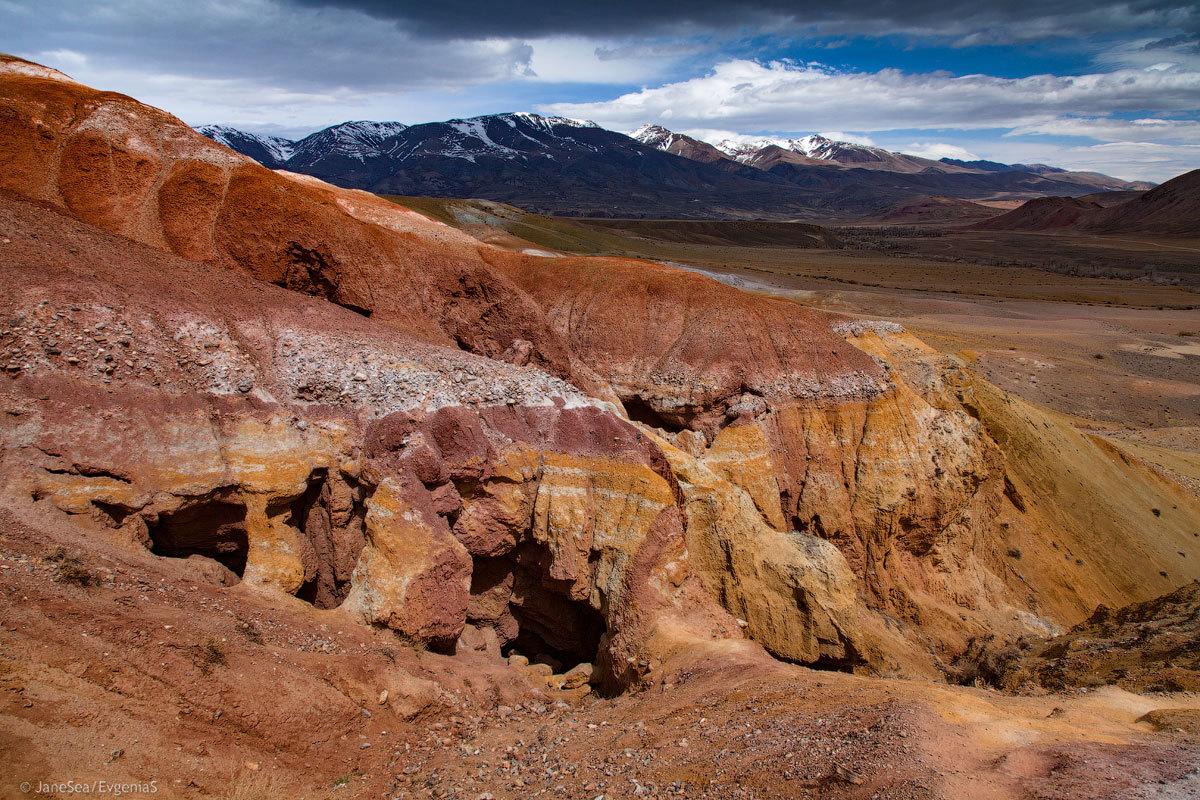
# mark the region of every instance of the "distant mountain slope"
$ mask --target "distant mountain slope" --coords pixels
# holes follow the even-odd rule
[[[636,130],[631,137],[650,147],[701,162],[711,163],[731,160],[729,156],[710,144],[682,134],[678,134],[660,126],[647,124]]]
[[[397,122],[347,122],[319,131],[297,142],[258,136],[219,126],[208,126],[200,132],[268,166],[316,176],[335,185],[391,194],[439,197],[475,197],[513,204],[534,212],[571,216],[764,219],[785,220],[875,216],[914,196],[946,197],[961,200],[1025,199],[1045,195],[1076,195],[1127,185],[1112,178],[1113,185],[1045,166],[1038,172],[944,163],[819,136],[714,145],[653,125],[644,126],[631,137],[586,122],[526,113],[508,113],[406,126]]]
[[[231,127],[220,125],[203,125],[196,128],[198,132],[211,139],[249,157],[270,168],[279,168],[292,156],[295,143],[290,140],[278,137],[266,136],[245,132]]]
[[[1021,206],[1002,215],[975,224],[969,227],[976,230],[1011,231],[1038,231],[1071,227],[1087,214],[1101,210],[1102,206],[1097,203],[1080,198],[1064,197],[1044,197],[1030,200]]]
[[[1116,204],[1107,204],[1105,194],[1077,198],[1063,197],[1049,197],[1033,199],[1013,211],[969,227],[979,230],[1035,231],[1067,228],[1099,233],[1148,233],[1174,235],[1200,236],[1200,170],[1192,170],[1144,193],[1137,194]]]
[[[352,186],[371,181],[378,173],[388,170],[387,142],[408,127],[403,123],[393,122],[351,121],[320,130],[296,142],[291,156],[281,167],[290,171],[313,175],[338,185]]]
[[[1200,168],[1179,176],[1127,202],[1098,212],[1082,221],[1081,228],[1091,231],[1109,233],[1132,233],[1137,232],[1200,236]]]
[[[976,171],[995,172],[1025,172],[1041,175],[1065,176],[1074,182],[1090,185],[1105,191],[1143,191],[1153,188],[1155,184],[1143,181],[1126,181],[1096,172],[1075,172],[1042,164],[1005,164],[993,161],[981,160],[966,161],[948,158],[944,158],[939,161],[947,165],[960,167]]]

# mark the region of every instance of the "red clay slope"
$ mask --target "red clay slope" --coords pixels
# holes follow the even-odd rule
[[[44,67],[0,54],[0,189],[43,203],[93,225],[191,260],[240,272],[266,282],[328,300],[430,341],[497,358],[520,339],[532,343],[531,362],[588,389],[591,379],[572,370],[568,352],[529,297],[478,257],[479,244],[460,233],[360,192],[345,192],[312,180],[294,181],[208,140],[171,115],[116,93],[96,91]]]
[[[628,259],[525,259],[496,251],[496,262],[544,308],[555,330],[567,340],[573,352],[608,381],[624,402],[648,407],[670,427],[716,431],[745,393],[767,399],[869,398],[887,390],[882,371],[870,357],[831,332],[836,317],[786,301],[756,297],[696,273]]]
[[[267,282],[330,300],[437,344],[455,345],[488,357],[514,358],[570,380],[587,392],[604,396],[608,389],[582,361],[621,360],[624,368],[603,373],[632,372],[635,384],[654,383],[682,363],[690,388],[684,393],[703,404],[756,388],[798,388],[801,394],[836,394],[878,381],[881,371],[872,361],[829,330],[832,317],[791,304],[756,299],[700,276],[643,262],[596,259],[553,259],[502,253],[444,225],[363,192],[339,189],[311,178],[272,172],[191,130],[179,119],[120,94],[93,90],[49,68],[0,55],[0,188],[42,203],[104,229],[194,261],[238,271]],[[588,286],[589,314],[612,316],[598,327],[605,341],[567,342],[570,331],[546,286]],[[684,317],[653,313],[657,295],[686,298]]]

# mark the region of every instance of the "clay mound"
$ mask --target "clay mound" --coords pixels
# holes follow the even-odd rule
[[[637,663],[655,627],[685,637],[740,636],[740,630],[686,567],[665,597],[643,591],[685,548],[679,489],[660,448],[605,404],[540,371],[429,344],[344,309],[233,273],[223,274],[22,201],[0,198],[0,228],[6,232],[0,275],[13,290],[1,300],[0,351],[6,353],[0,450],[4,505],[64,512],[93,527],[94,536],[189,564],[220,584],[248,583],[292,595],[360,622],[385,626],[437,649],[485,649],[497,659],[501,644],[607,661],[610,678],[622,684],[638,679]]]
[[[875,221],[892,224],[901,223],[912,223],[969,219],[994,216],[996,210],[991,207],[956,198],[941,196],[918,195],[898,202],[876,218]]]
[[[968,226],[967,230],[1022,231],[1037,231],[1070,228],[1091,213],[1103,209],[1098,203],[1071,197],[1047,197],[1030,200],[1021,206],[1005,214]]]
[[[729,420],[750,409],[736,407],[743,395],[763,398],[867,398],[887,390],[880,366],[831,331],[831,315],[788,302],[755,297],[690,271],[632,260],[610,259],[531,259],[496,255],[506,272],[542,306],[554,327],[585,362],[608,381],[634,417],[668,430],[699,429],[711,436]]]
[[[0,67],[0,188],[49,205],[104,229],[191,260],[245,273],[259,280],[325,299],[435,343],[457,346],[488,356],[499,356],[521,340],[530,344],[528,361],[586,387],[592,385],[588,376],[572,372],[569,355],[527,296],[478,257],[479,244],[466,235],[367,194],[336,189],[315,179],[294,180],[273,172],[193,131],[179,119],[122,95],[95,90],[34,64],[4,55]]]
[[[1125,203],[1088,216],[1080,225],[1081,229],[1104,233],[1148,233],[1195,236],[1200,234],[1200,168],[1179,176]]]

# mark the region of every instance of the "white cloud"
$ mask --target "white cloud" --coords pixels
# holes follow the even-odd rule
[[[1200,70],[1200,36],[1174,36],[1164,39],[1139,38],[1117,44],[1097,54],[1094,59],[1095,63],[1111,68],[1169,68],[1174,67],[1195,71]]]
[[[960,146],[941,142],[915,142],[901,148],[900,152],[924,158],[938,160],[944,158],[949,158],[963,160],[975,160],[979,158],[976,154]]]
[[[55,64],[60,71],[76,70],[86,68],[88,60],[85,55],[68,49],[47,50],[38,55],[38,61],[47,64]]]
[[[1074,76],[1042,75],[1013,79],[982,75],[955,76],[943,72],[912,74],[889,68],[875,72],[845,72],[781,61],[764,63],[736,59],[718,65],[705,76],[630,93],[606,102],[546,104],[540,108],[551,113],[592,119],[609,127],[628,128],[646,120],[671,119],[677,128],[726,128],[736,130],[809,131],[826,128],[872,131],[899,129],[977,129],[1016,126],[1086,109],[1093,114],[1152,109],[1158,111],[1192,110],[1200,96],[1200,72],[1173,69],[1161,71],[1129,70]]]
[[[820,131],[818,134],[834,141],[849,142],[869,146],[876,146],[876,142],[866,135],[857,133],[849,133],[841,131]]]
[[[1040,161],[1075,169],[1098,170],[1122,177],[1160,181],[1200,165],[1200,148],[1189,143],[1200,141],[1200,119],[1164,119],[1154,115],[1193,117],[1200,102],[1200,71],[1174,66],[1164,69],[1120,69],[1112,72],[1069,76],[1039,75],[1014,79],[983,75],[956,76],[943,72],[912,74],[889,68],[875,72],[846,72],[810,64],[733,60],[719,64],[707,75],[626,94],[607,102],[547,104],[541,110],[568,116],[588,118],[608,127],[630,129],[651,120],[708,141],[756,139],[738,132],[751,131],[793,135],[831,129],[830,138],[851,139],[838,130],[870,132],[878,142],[886,131],[938,130],[939,141],[891,140],[885,146],[928,157],[987,158],[1003,161]],[[1054,141],[1018,142],[1017,136],[1042,135],[1091,137],[1105,146],[1065,146]],[[1008,139],[964,143],[970,131],[1008,130]],[[1141,112],[1144,116],[1129,121],[1114,115]],[[961,143],[940,141],[949,132],[959,132],[949,138]],[[1004,156],[1019,151],[1022,157]]]
[[[618,46],[611,43],[579,37],[555,37],[528,41],[532,51],[528,77],[547,82],[618,84],[638,84],[659,79],[684,55],[690,53],[691,49]]]
[[[4,32],[14,43],[5,48],[27,58],[42,56],[81,73],[77,78],[91,83],[88,71],[106,74],[163,73],[200,79],[241,81],[303,93],[323,93],[350,88],[363,93],[378,91],[403,92],[424,89],[452,90],[518,77],[526,71],[533,51],[526,43],[511,39],[433,40],[416,38],[390,23],[380,21],[360,12],[319,8],[290,8],[272,0],[109,0],[103,3],[80,3],[73,0],[40,0],[37,14],[18,14],[4,20],[10,27]]]
[[[1055,117],[1026,123],[1012,129],[1005,136],[1037,134],[1067,136],[1083,136],[1099,140],[1120,141],[1140,141],[1149,140],[1160,143],[1171,143],[1186,144],[1192,142],[1200,142],[1200,120],[1190,120],[1151,118],[1128,119],[1088,117]]]

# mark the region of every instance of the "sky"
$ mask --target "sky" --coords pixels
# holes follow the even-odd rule
[[[215,123],[293,138],[348,119],[398,120],[409,124],[508,111],[531,111],[586,119],[626,133],[647,122],[706,139],[818,133],[923,156],[1039,163],[1158,182],[1200,166],[1200,4],[1175,0],[998,0],[982,5],[941,0],[842,0],[825,2],[673,0],[608,0],[604,2],[443,0],[0,0],[0,50],[59,69],[86,84],[125,93],[175,114],[190,124]]]

